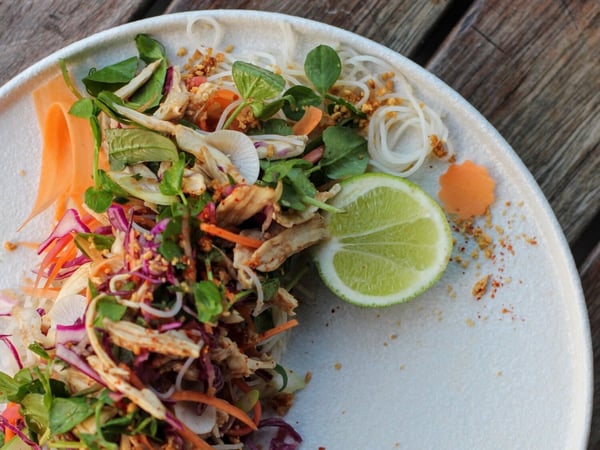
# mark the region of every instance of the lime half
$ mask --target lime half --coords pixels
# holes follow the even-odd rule
[[[381,173],[369,173],[349,178],[341,182],[342,190],[329,203],[345,212],[325,214],[330,238],[315,249],[314,256],[322,280],[339,297],[351,303],[361,306],[379,307],[407,301],[424,292],[438,280],[448,264],[453,244],[449,225],[444,213],[435,200],[419,187],[406,179]]]

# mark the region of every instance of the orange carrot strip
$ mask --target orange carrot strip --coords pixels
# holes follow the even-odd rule
[[[27,222],[59,200],[61,204],[60,209],[64,208],[64,198],[67,193],[73,168],[69,149],[65,151],[71,144],[64,110],[59,103],[53,103],[48,108],[42,127],[43,146],[41,164],[41,173],[37,196],[33,209],[21,227],[23,227]],[[58,210],[55,217],[60,217]]]
[[[19,411],[20,405],[13,402],[9,402],[4,410],[1,415],[13,426],[17,426],[18,421],[22,419],[22,416]],[[5,437],[4,442],[6,443],[10,441],[14,436],[14,432],[7,427],[5,430]]]
[[[238,234],[214,225],[206,223],[200,223],[200,229],[206,233],[244,246],[252,248],[256,248],[260,247],[263,243],[263,241]]]
[[[323,113],[321,109],[314,106],[309,106],[305,108],[305,112],[301,119],[293,125],[292,129],[293,135],[307,135],[317,127],[321,120]]]
[[[244,411],[224,400],[201,392],[183,390],[181,391],[177,391],[168,398],[173,401],[188,401],[201,403],[213,406],[218,409],[239,420],[253,430],[257,430],[257,425],[252,420]]]
[[[34,217],[52,205],[56,204],[55,215],[57,219],[62,216],[70,199],[81,212],[84,190],[92,184],[91,174],[93,158],[93,139],[89,124],[86,120],[73,116],[68,113],[71,106],[77,99],[64,83],[62,76],[58,75],[33,91],[33,99],[37,117],[41,129],[43,145],[41,159],[41,171],[37,197],[31,212],[21,227]]]
[[[282,324],[268,330],[262,333],[257,337],[256,342],[261,342],[271,337],[288,330],[298,325],[299,323],[297,319],[292,319]]]

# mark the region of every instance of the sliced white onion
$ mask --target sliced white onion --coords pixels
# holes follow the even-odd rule
[[[174,407],[174,411],[177,418],[196,434],[201,435],[210,433],[216,424],[216,408],[212,406],[207,406],[202,414],[198,415],[197,410],[198,404],[189,402],[177,402]]]
[[[231,161],[236,167],[249,184],[254,184],[258,177],[260,169],[260,165],[258,155],[253,142],[248,136],[240,132],[232,130],[219,130],[205,136],[206,143],[228,156]]]
[[[51,321],[51,327],[55,327],[58,325],[73,325],[78,319],[83,320],[87,305],[87,300],[85,296],[78,294],[69,295],[58,298],[51,309],[47,313]]]

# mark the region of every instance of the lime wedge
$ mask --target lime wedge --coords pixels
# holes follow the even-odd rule
[[[428,194],[415,184],[405,179],[381,173],[369,173],[349,178],[341,182],[342,190],[329,203],[345,212],[325,214],[330,238],[315,248],[314,256],[319,273],[323,281],[337,296],[349,302],[360,306],[379,307],[407,301],[424,292],[438,280],[448,264],[453,244],[449,225],[443,210]]]

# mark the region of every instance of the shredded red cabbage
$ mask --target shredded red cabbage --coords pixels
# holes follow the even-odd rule
[[[66,347],[64,344],[58,344],[56,347],[56,356],[83,373],[98,383],[106,387],[106,385],[97,372],[93,369],[75,352]]]
[[[7,345],[13,356],[19,368],[20,369],[24,368],[19,354],[16,348],[12,342],[9,338],[12,335],[3,334],[1,335],[0,336],[0,340],[1,340]]]
[[[127,219],[124,209],[120,205],[112,204],[108,209],[106,213],[108,219],[111,224],[115,229],[123,232],[127,232],[130,228],[131,221]]]
[[[63,345],[72,342],[79,342],[83,340],[86,336],[86,332],[84,324],[82,322],[70,325],[64,325],[58,324],[56,328],[56,343]]]

